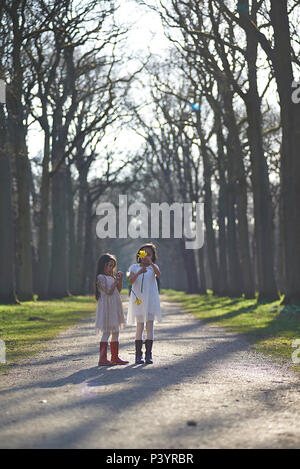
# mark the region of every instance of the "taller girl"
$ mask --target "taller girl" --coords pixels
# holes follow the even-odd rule
[[[138,365],[144,363],[142,356],[142,342],[144,327],[145,323],[147,336],[145,343],[146,348],[145,359],[147,364],[152,364],[152,348],[154,336],[153,326],[155,320],[161,323],[161,311],[159,295],[156,277],[160,277],[160,271],[158,266],[155,262],[157,261],[157,252],[154,243],[147,243],[140,247],[136,255],[136,263],[129,267],[130,276],[129,280],[132,286],[129,300],[128,317],[127,319],[129,324],[136,324],[136,338],[135,342],[136,354],[135,360]]]

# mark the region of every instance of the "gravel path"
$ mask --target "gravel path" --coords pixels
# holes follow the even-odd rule
[[[130,361],[128,366],[97,367],[98,349],[94,331],[94,317],[83,320],[47,344],[47,349],[29,360],[21,362],[13,367],[7,375],[1,377],[0,394],[1,411],[0,420],[0,448],[183,448],[300,448],[300,424],[299,375],[290,371],[287,365],[280,365],[253,351],[242,336],[225,331],[210,324],[204,324],[188,313],[182,311],[179,304],[168,302],[167,297],[161,296],[163,311],[163,322],[155,327],[155,341],[153,347],[154,365],[134,365],[134,327],[128,327],[120,334],[121,346],[120,357]]]

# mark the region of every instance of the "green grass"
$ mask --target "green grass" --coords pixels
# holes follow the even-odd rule
[[[0,364],[0,374],[5,372],[17,361],[23,358],[28,358],[41,350],[48,340],[52,339],[61,331],[75,324],[81,319],[92,316],[96,310],[96,301],[94,297],[90,296],[70,296],[59,300],[39,301],[22,302],[15,305],[0,305],[0,339],[5,342],[6,356],[6,364]],[[128,296],[128,289],[121,290],[122,295]],[[29,318],[37,318],[32,320]]]
[[[0,305],[0,339],[5,340],[6,354],[6,364],[0,364],[0,373],[6,371],[15,362],[20,359],[29,357],[41,350],[48,340],[52,339],[61,331],[73,325],[81,319],[86,317],[90,317],[96,311],[96,300],[92,297],[84,296],[70,297],[59,300],[39,301],[21,302],[23,303],[15,305]],[[31,321],[30,318],[38,318]]]
[[[206,295],[194,295],[172,290],[162,290],[161,293],[165,294],[173,301],[180,302],[185,310],[192,313],[200,320],[224,327],[229,328],[232,332],[243,333],[256,350],[271,355],[275,358],[282,359],[289,362],[294,370],[300,371],[300,365],[293,365],[291,355],[296,350],[292,346],[293,340],[300,339],[300,305],[290,305],[288,306],[280,305],[280,300],[271,302],[258,303],[256,299],[247,300],[243,298],[239,298],[219,297],[213,296],[210,292]]]

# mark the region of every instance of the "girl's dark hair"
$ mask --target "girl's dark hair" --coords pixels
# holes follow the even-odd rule
[[[155,263],[156,263],[157,259],[157,250],[156,246],[152,243],[147,243],[143,245],[138,249],[138,251],[136,255],[136,260],[138,264],[139,262],[140,264],[141,260],[138,255],[139,251],[143,250],[145,248],[150,248],[152,251],[152,262]]]
[[[104,269],[107,264],[111,261],[113,261],[115,265],[114,266],[113,271],[114,275],[116,272],[117,264],[116,257],[113,255],[109,253],[105,253],[98,259],[96,271],[95,280],[95,297],[97,301],[100,297],[100,292],[97,286],[97,278],[99,274],[104,274]]]

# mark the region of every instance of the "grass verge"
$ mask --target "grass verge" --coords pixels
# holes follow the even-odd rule
[[[29,357],[41,350],[48,340],[52,339],[61,331],[73,325],[81,319],[88,317],[95,313],[96,303],[94,297],[82,296],[78,296],[74,297],[70,296],[59,300],[39,301],[30,301],[15,305],[0,305],[0,339],[5,343],[6,360],[6,364],[0,364],[0,374],[5,372],[18,360]]]
[[[210,293],[203,295],[187,294],[184,292],[172,290],[162,290],[161,293],[166,294],[171,301],[180,302],[184,310],[192,313],[200,320],[224,327],[229,328],[232,332],[243,333],[256,350],[266,354],[290,364],[293,370],[300,372],[300,364],[294,364],[292,360],[292,354],[294,354],[294,358],[300,360],[300,339],[299,345],[292,347],[293,341],[300,338],[300,305],[280,305],[280,300],[271,302],[258,303],[256,299],[247,300],[243,298],[215,297]]]

